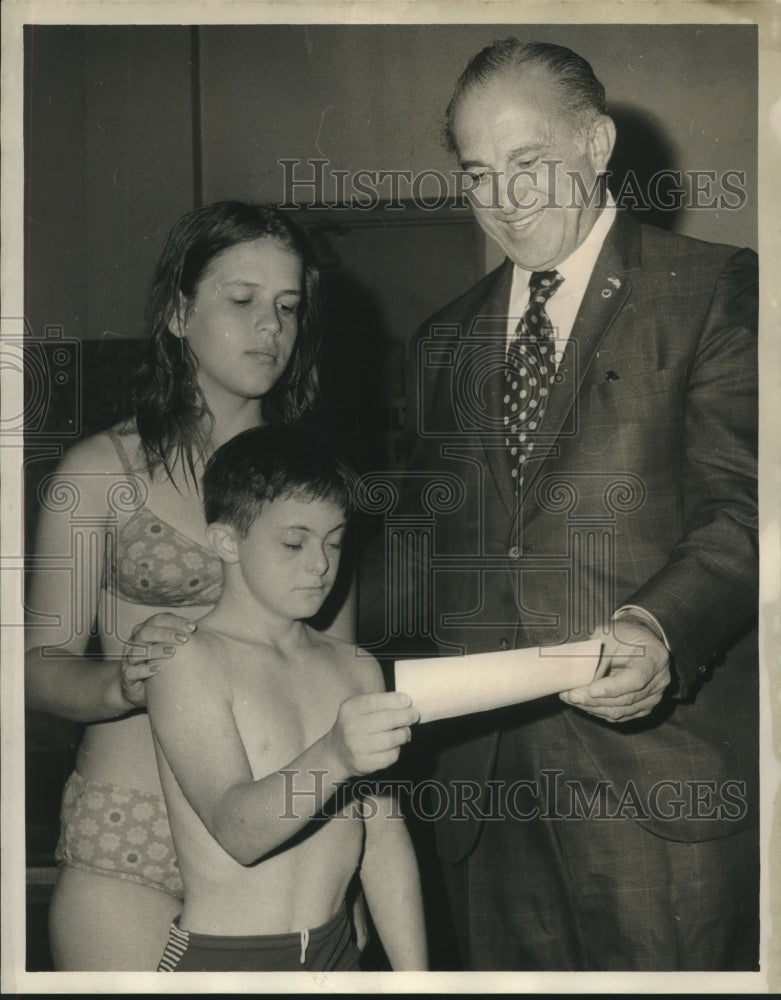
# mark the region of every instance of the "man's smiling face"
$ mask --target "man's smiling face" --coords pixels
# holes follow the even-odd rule
[[[598,204],[588,205],[582,193],[592,191],[598,175],[606,168],[615,135],[611,119],[601,116],[582,129],[563,113],[559,87],[542,68],[508,70],[468,89],[456,104],[452,118],[452,130],[462,169],[474,178],[473,205],[478,222],[516,264],[527,270],[548,270],[567,258],[585,240],[599,213]]]

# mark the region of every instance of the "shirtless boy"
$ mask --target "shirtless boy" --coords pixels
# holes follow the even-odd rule
[[[147,697],[161,777],[185,891],[182,916],[172,925],[160,971],[348,970],[358,968],[359,954],[351,938],[344,897],[357,870],[379,936],[393,969],[426,969],[425,935],[417,864],[406,828],[388,795],[345,796],[349,780],[385,768],[396,760],[418,717],[406,694],[385,691],[377,662],[345,643],[315,630],[306,623],[320,608],[335,579],[351,494],[350,473],[312,438],[294,429],[265,427],[242,432],[215,452],[205,472],[203,488],[209,541],[224,563],[224,590],[215,608],[200,620],[192,638],[147,685]]]

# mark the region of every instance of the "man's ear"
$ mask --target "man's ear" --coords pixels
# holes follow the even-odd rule
[[[238,561],[237,533],[233,526],[219,522],[215,522],[207,525],[206,534],[209,544],[222,561],[233,564]]]
[[[597,173],[601,173],[605,171],[613,151],[616,138],[616,129],[613,121],[608,115],[601,115],[591,128],[588,140],[588,152],[591,163]]]
[[[187,300],[180,291],[176,300],[172,307],[170,316],[167,325],[168,330],[176,337],[182,339],[185,335]]]

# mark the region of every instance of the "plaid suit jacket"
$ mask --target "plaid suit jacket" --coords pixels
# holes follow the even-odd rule
[[[666,632],[673,656],[675,682],[649,718],[622,725],[608,724],[554,701],[613,790],[632,783],[641,801],[656,806],[636,818],[661,836],[686,842],[721,837],[755,822],[758,760],[756,427],[757,263],[753,251],[701,242],[648,227],[619,212],[596,264],[559,368],[518,504],[503,441],[501,369],[512,266],[508,261],[422,325],[412,342],[407,419],[409,510],[431,518],[433,528],[427,568],[431,607],[423,614],[436,647],[449,654],[561,643],[607,627],[615,608],[636,604],[654,614]],[[482,713],[441,726],[436,774],[440,780],[485,783],[492,776],[503,713]],[[471,852],[481,819],[467,810],[457,823],[445,815],[437,827],[442,857],[456,861]],[[438,481],[452,499],[432,510],[432,491],[419,488]],[[679,795],[688,796],[689,808],[675,807]]]

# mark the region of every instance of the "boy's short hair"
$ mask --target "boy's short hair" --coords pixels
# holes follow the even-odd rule
[[[344,509],[346,517],[354,512],[357,475],[332,449],[321,435],[308,427],[281,425],[252,428],[240,433],[217,449],[208,462],[203,477],[203,500],[207,524],[218,522],[231,525],[245,536],[265,504],[280,498],[327,499]]]

